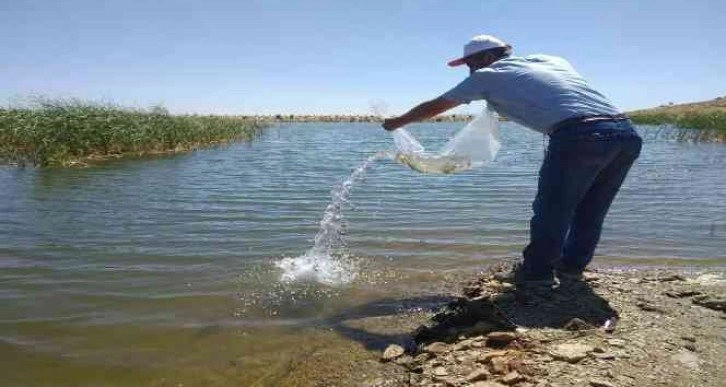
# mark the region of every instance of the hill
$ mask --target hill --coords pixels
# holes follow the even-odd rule
[[[684,131],[682,138],[703,141],[709,141],[726,142],[726,97],[719,97],[712,100],[692,103],[663,105],[655,108],[632,111],[628,113],[634,123],[648,125],[671,125],[683,129],[696,129],[700,132]]]

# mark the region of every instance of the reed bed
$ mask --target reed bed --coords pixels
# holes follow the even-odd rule
[[[43,100],[35,100],[31,105],[24,107],[0,108],[0,162],[19,165],[30,164],[40,167],[84,165],[92,161],[115,157],[180,152],[240,140],[251,140],[263,130],[265,125],[254,120],[239,117],[221,116],[171,115],[164,108],[135,109],[119,107],[114,105],[93,103],[74,100]]]
[[[678,128],[677,137],[680,140],[726,142],[726,110],[697,111],[671,112],[655,109],[648,111],[632,112],[628,114],[635,124],[654,125],[670,125]]]

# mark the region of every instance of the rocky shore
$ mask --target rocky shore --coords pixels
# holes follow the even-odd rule
[[[461,294],[415,329],[407,340],[391,343],[381,354],[378,375],[368,378],[359,385],[379,387],[398,386],[547,387],[583,386],[600,387],[651,386],[694,386],[711,387],[724,386],[726,374],[726,274],[722,271],[603,270],[587,273],[584,281],[560,284],[551,295],[544,297],[520,295],[507,276],[508,267],[496,266],[461,287]]]

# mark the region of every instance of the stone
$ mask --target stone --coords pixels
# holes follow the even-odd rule
[[[479,381],[481,382],[476,382],[471,384],[469,387],[505,387],[507,386],[500,383],[492,381]]]
[[[671,274],[663,277],[658,278],[657,280],[661,282],[669,282],[682,281],[686,281],[685,277],[679,274]]]
[[[525,379],[522,375],[515,371],[514,371],[505,375],[501,380],[501,382],[507,385],[513,385],[522,381]]]
[[[636,306],[640,308],[641,310],[650,312],[665,313],[665,311],[661,308],[649,302],[648,302],[641,301],[636,303]]]
[[[488,334],[487,337],[488,341],[500,344],[501,345],[505,345],[509,343],[517,338],[516,332],[500,331],[496,331]]]
[[[496,357],[491,359],[490,364],[490,368],[492,373],[499,374],[505,374],[509,371],[509,367],[508,362],[505,358],[501,357]]]
[[[433,375],[438,376],[445,376],[449,375],[449,374],[445,367],[441,366],[437,367],[433,370]]]
[[[474,340],[468,339],[469,340],[464,340],[456,344],[453,349],[457,351],[465,350],[471,348],[473,343],[474,343]]]
[[[591,356],[597,359],[602,360],[612,360],[616,358],[615,354],[608,352],[604,352],[602,353],[592,353]]]
[[[486,352],[480,355],[477,361],[482,363],[486,363],[490,362],[491,359],[498,357],[502,357],[508,354],[509,352],[505,350],[500,350],[502,351],[494,351]]]
[[[593,282],[598,281],[601,279],[600,278],[596,273],[587,271],[583,273],[583,280],[586,282]]]
[[[575,331],[590,330],[595,328],[594,326],[590,324],[579,318],[572,318],[566,325],[565,323],[564,330]]]
[[[418,354],[414,359],[414,361],[418,363],[422,363],[429,359],[432,355],[430,353],[424,352],[425,353]]]
[[[600,379],[590,379],[589,382],[590,386],[595,387],[616,387],[615,385],[608,381],[607,381]]]
[[[484,347],[484,343],[481,341],[473,341],[470,347],[473,348],[480,348]]]
[[[391,361],[403,355],[404,355],[405,351],[403,347],[400,346],[395,344],[390,344],[385,350],[382,355],[381,361]]]
[[[588,354],[593,351],[593,347],[588,345],[576,343],[566,343],[555,346],[550,352],[550,353],[555,359],[565,361],[569,363],[576,363],[587,357]]]
[[[449,386],[454,387],[452,386],[457,386],[459,383],[459,379],[454,377],[446,376],[434,376],[434,381],[441,383],[448,387]]]
[[[684,348],[692,352],[696,352],[697,350],[694,344],[692,343],[686,343],[684,346]]]
[[[406,366],[412,366],[414,362],[414,358],[408,355],[404,355],[394,359],[393,362],[399,365]]]
[[[472,359],[470,356],[466,355],[462,355],[460,356],[456,356],[455,359],[457,363],[470,363]]]
[[[491,375],[491,373],[485,368],[479,368],[469,373],[465,378],[467,382],[473,382],[480,381],[488,379]]]
[[[710,309],[718,311],[726,312],[726,297],[718,298],[712,297],[708,295],[701,295],[693,299],[693,303],[700,306]]]
[[[672,359],[679,362],[687,367],[695,370],[699,369],[699,359],[696,354],[692,352],[680,351],[680,352],[672,356]]]
[[[450,347],[448,344],[441,342],[434,342],[424,347],[424,351],[429,353],[438,354],[444,353],[449,351]]]
[[[669,291],[665,292],[665,295],[671,298],[683,298],[701,295],[702,293],[698,291],[678,291],[672,290],[674,291]]]
[[[626,346],[626,341],[621,339],[608,339],[607,342],[609,344],[612,346],[622,348]]]

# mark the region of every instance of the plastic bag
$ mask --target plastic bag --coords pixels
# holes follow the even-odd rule
[[[483,166],[493,161],[501,146],[498,139],[499,133],[499,122],[491,109],[487,106],[482,113],[464,127],[437,152],[426,152],[423,146],[408,132],[403,129],[398,129],[392,132],[395,144],[398,151],[395,160],[415,170],[423,173],[444,174],[454,173]]]

